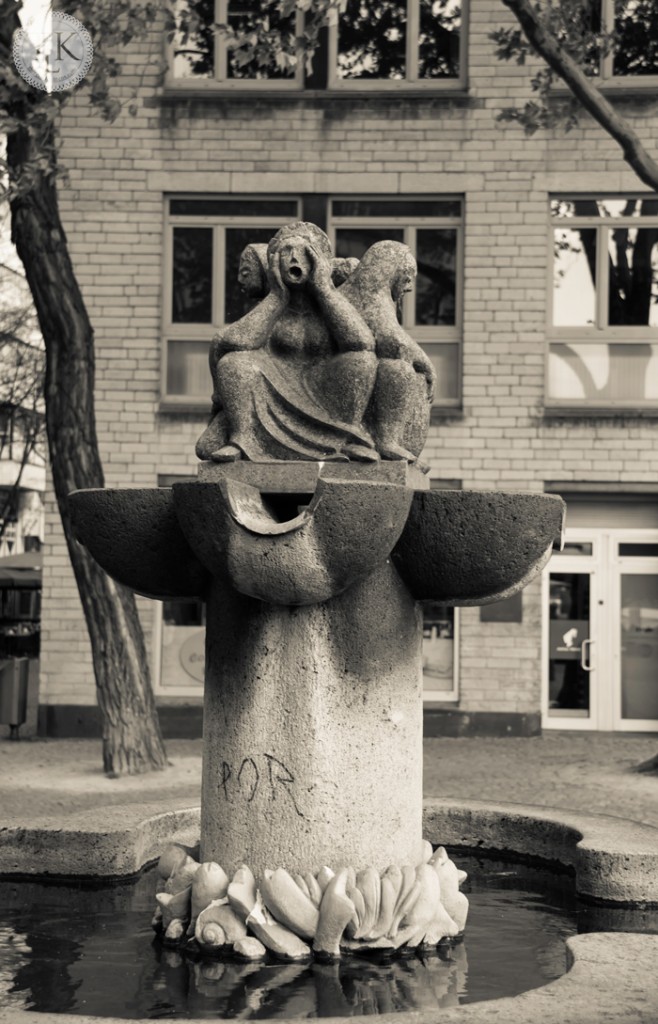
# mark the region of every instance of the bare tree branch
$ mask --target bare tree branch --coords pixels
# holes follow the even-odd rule
[[[548,31],[530,0],[501,0],[515,16],[531,46],[566,84],[585,109],[621,147],[625,160],[643,182],[653,190],[658,192],[658,164],[652,158],[628,122],[620,116],[612,105],[568,53],[553,34]]]

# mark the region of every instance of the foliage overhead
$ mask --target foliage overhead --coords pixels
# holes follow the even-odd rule
[[[7,136],[18,131],[26,133],[35,144],[31,149],[37,156],[23,164],[19,180],[10,175],[4,152],[0,157],[1,198],[7,199],[28,189],[43,174],[47,181],[63,172],[57,170],[57,156],[53,130],[62,106],[79,90],[88,93],[91,103],[107,121],[114,120],[122,110],[122,104],[112,93],[112,83],[122,70],[115,55],[121,47],[136,39],[145,38],[156,18],[161,17],[162,5],[151,0],[60,0],[56,9],[75,15],[89,31],[94,45],[94,58],[91,71],[74,90],[48,93],[34,88],[21,77],[14,66],[12,56],[12,40],[14,29],[20,26],[21,0],[0,0],[0,132]],[[146,61],[159,61],[164,72],[164,62],[151,53]]]
[[[78,88],[88,92],[92,105],[112,121],[123,107],[111,88],[121,69],[116,54],[132,40],[146,38],[156,18],[194,75],[214,74],[214,39],[217,32],[226,38],[231,78],[291,76],[301,60],[310,74],[323,27],[340,22],[340,73],[351,78],[398,78],[404,75],[404,21],[400,19],[401,4],[395,0],[383,0],[375,6],[362,0],[243,0],[224,25],[215,23],[215,0],[64,0],[57,6],[79,18],[90,32],[95,49],[92,70]],[[518,7],[527,6],[545,34],[555,41],[562,56],[569,57],[595,84],[604,59],[615,75],[641,76],[658,73],[658,3],[654,0],[614,0],[614,25],[606,25],[601,20],[602,0],[529,0],[526,4],[502,2],[520,19]],[[6,30],[0,29],[0,129],[9,132],[20,124],[41,141],[39,166],[22,169],[27,180],[34,171],[54,172],[56,161],[47,144],[49,129],[70,93],[38,93],[19,77],[12,64]],[[554,89],[561,73],[544,60],[533,68],[531,83],[533,97],[523,107],[503,109],[500,119],[518,122],[528,134],[560,125],[569,130],[577,124],[583,101],[570,90]],[[458,70],[455,43],[461,8],[455,0],[436,0],[431,5],[421,4],[422,23],[419,50],[426,77],[453,76]],[[522,24],[492,32],[498,59],[525,64],[537,51]],[[10,22],[21,6],[13,0],[0,0],[0,21]],[[145,55],[145,65],[166,70],[158,51]],[[134,100],[125,103],[130,113],[136,109]]]
[[[614,25],[607,26],[602,21],[602,0],[540,0],[531,4],[542,29],[556,41],[563,53],[567,55],[595,82],[600,78],[602,60],[611,57],[613,74],[638,76],[658,74],[658,3],[654,0],[615,0]],[[498,116],[501,121],[517,121],[529,136],[539,130],[561,127],[568,131],[577,126],[583,107],[573,93],[556,92],[556,86],[561,85],[559,73],[546,63],[541,63],[533,73],[530,84],[534,95],[522,108],[504,108]],[[489,37],[496,43],[496,56],[502,61],[513,61],[520,65],[537,58],[536,52],[525,33],[517,25],[495,30]]]

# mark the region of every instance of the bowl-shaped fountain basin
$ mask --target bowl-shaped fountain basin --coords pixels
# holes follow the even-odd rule
[[[479,605],[503,599],[523,588],[539,573],[550,557],[553,545],[561,543],[566,505],[558,496],[531,493],[513,493],[478,491],[435,490],[415,493],[405,529],[393,552],[393,561],[416,600],[432,600],[451,605]]]
[[[363,480],[330,479],[324,476],[319,479],[313,494],[307,496],[308,502],[289,510],[283,522],[273,511],[271,496],[264,498],[259,488],[228,478],[218,483],[184,482],[174,485],[174,500],[181,527],[200,562],[217,578],[228,579],[238,592],[277,605],[289,606],[318,604],[331,599],[370,574],[387,559],[405,526],[414,491],[398,484]]]
[[[175,512],[171,488],[107,489],[78,490],[68,495],[75,536],[112,578],[145,596],[162,599],[170,597],[195,597],[203,594],[207,584],[207,574],[191,550],[182,532]]]

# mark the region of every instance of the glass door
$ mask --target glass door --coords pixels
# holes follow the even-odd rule
[[[567,541],[563,553],[554,553],[545,580],[545,607],[549,611],[544,621],[545,634],[543,724],[546,728],[573,729],[598,729],[598,667],[596,631],[598,614],[597,571],[593,541]]]
[[[615,595],[614,605],[618,612],[617,621],[612,624],[613,647],[613,660],[617,682],[615,728],[623,730],[658,731],[658,540],[627,539],[615,538],[616,542],[613,557],[613,588]]]
[[[658,531],[620,528],[593,528],[585,532],[567,531],[564,552],[555,552],[544,574],[544,635],[542,725],[548,729],[590,729],[658,732]]]

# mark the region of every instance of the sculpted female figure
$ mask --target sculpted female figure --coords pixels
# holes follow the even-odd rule
[[[367,419],[375,439],[377,451],[383,459],[415,461],[423,448],[429,424],[429,414],[435,386],[434,368],[418,343],[408,335],[397,320],[397,306],[405,293],[411,290],[417,271],[416,261],[406,245],[393,241],[380,241],[370,247],[353,273],[341,287],[340,292],[359,312],[371,330],[375,340],[378,366],[375,388]]]
[[[240,288],[246,297],[253,300],[261,299],[267,294],[267,243],[251,243],[245,247],[240,256],[237,279]]]
[[[267,278],[267,243],[251,243],[245,247],[240,256],[237,279],[240,290],[253,304],[266,295],[268,289]],[[212,406],[209,424],[197,441],[195,450],[198,458],[205,460],[211,458],[212,454],[226,444],[227,434],[227,423],[225,414],[218,396],[213,394]],[[212,351],[211,353],[211,373],[212,371]]]
[[[222,444],[209,455],[217,461],[277,459],[281,458],[378,460],[373,441],[362,420],[372,393],[377,369],[374,337],[360,314],[333,285],[330,241],[324,233],[313,225],[298,221],[279,230],[267,249],[267,296],[242,318],[219,332],[213,341],[210,358],[214,384],[213,405],[223,410],[227,432]]]

